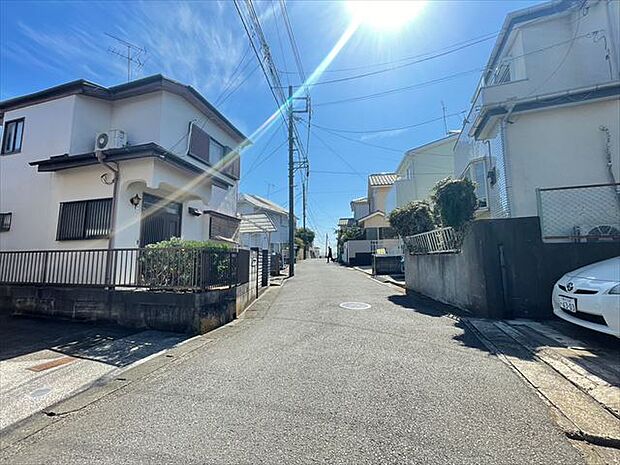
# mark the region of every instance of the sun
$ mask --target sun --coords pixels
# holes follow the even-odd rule
[[[415,18],[423,8],[426,2],[425,0],[347,0],[347,6],[356,21],[380,30],[396,30],[402,27]]]

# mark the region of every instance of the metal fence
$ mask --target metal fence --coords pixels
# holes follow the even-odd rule
[[[411,236],[405,238],[405,244],[411,254],[423,254],[444,253],[459,252],[459,241],[455,230],[450,227],[446,227]]]
[[[538,208],[538,213],[540,220],[542,237],[543,241],[558,242],[579,242],[607,240],[620,240],[620,183],[588,185],[553,188],[542,188],[537,190]]]
[[[33,251],[0,251],[0,284],[76,287],[112,287],[184,290],[203,290],[235,286],[239,281],[239,257],[237,251],[226,251],[209,249],[151,248],[129,248],[125,249],[55,250]]]

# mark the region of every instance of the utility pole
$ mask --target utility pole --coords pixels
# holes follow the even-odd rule
[[[294,174],[296,169],[305,169],[309,174],[309,164],[307,158],[303,159],[296,163],[294,159],[295,143],[295,126],[294,113],[309,113],[309,97],[303,97],[293,98],[293,88],[290,84],[288,87],[288,126],[289,148],[289,257],[289,277],[294,276],[294,270],[295,258],[294,253],[295,227],[294,206],[295,202],[294,185]],[[295,100],[305,100],[305,109],[295,110],[293,106]],[[306,206],[304,184],[302,179],[302,186],[304,198],[303,219],[303,223],[305,228],[305,204]]]
[[[327,258],[328,252],[328,233],[326,233],[325,244],[325,254]]]
[[[306,227],[306,183],[302,181],[302,211],[303,209],[302,216],[302,226],[305,231]],[[304,260],[307,258],[307,254],[306,245],[304,244],[303,256]]]
[[[294,241],[295,235],[294,200],[294,148],[293,127],[294,123],[293,116],[293,89],[290,84],[288,87],[288,135],[289,157],[289,164],[288,168],[289,174],[289,277],[294,277],[295,253]]]

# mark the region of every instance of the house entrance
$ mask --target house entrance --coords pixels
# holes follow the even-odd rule
[[[156,196],[145,193],[143,198],[142,207],[141,234],[140,246],[143,247],[150,244],[170,239],[172,237],[180,237],[181,233],[181,223],[182,203],[170,202]]]

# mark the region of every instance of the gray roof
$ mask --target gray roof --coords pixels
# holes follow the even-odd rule
[[[161,90],[165,90],[177,94],[196,106],[202,111],[208,114],[213,114],[218,118],[214,121],[220,125],[241,142],[249,142],[246,136],[225,117],[192,86],[186,85],[165,77],[160,74],[157,74],[111,87],[107,87],[82,79],[69,82],[33,93],[5,100],[0,102],[0,121],[5,112],[14,109],[69,95],[78,94],[112,101]]]
[[[239,201],[245,201],[256,207],[260,209],[268,210],[280,214],[288,216],[288,211],[282,207],[268,200],[256,195],[252,194],[242,194]]]
[[[378,173],[369,175],[369,182],[370,186],[390,186],[398,179],[398,175],[395,173]]]

